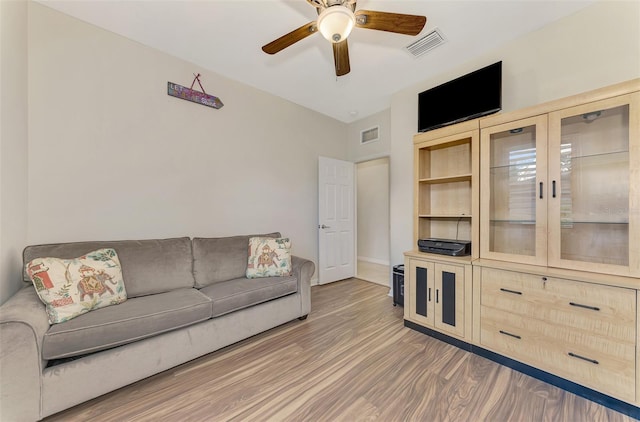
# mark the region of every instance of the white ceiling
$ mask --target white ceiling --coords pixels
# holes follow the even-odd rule
[[[40,0],[42,4],[225,76],[273,94],[347,123],[351,122],[388,108],[392,94],[406,87],[442,74],[490,50],[588,6],[595,0],[466,0],[417,1],[401,0],[359,0],[356,8],[409,14],[426,15],[427,23],[422,33],[416,37],[359,28],[355,28],[349,38],[351,73],[336,79],[331,45],[318,32],[272,56],[262,53],[261,46],[317,18],[316,9],[303,0]],[[447,40],[444,44],[416,59],[403,48],[435,28],[439,29]]]

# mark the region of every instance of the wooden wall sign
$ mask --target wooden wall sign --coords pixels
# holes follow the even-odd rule
[[[217,109],[220,109],[224,105],[219,98],[206,93],[200,82],[200,74],[196,74],[194,79],[190,88],[170,82],[168,82],[168,95],[178,98],[193,102]],[[197,81],[203,91],[201,92],[193,90],[193,84]]]

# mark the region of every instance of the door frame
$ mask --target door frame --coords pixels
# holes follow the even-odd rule
[[[390,199],[391,179],[391,156],[387,153],[381,153],[363,157],[354,162],[355,168],[355,178],[354,185],[355,187],[354,196],[355,203],[354,207],[355,219],[355,239],[354,244],[355,252],[355,277],[358,273],[358,239],[359,235],[358,230],[358,221],[359,209],[357,201],[358,193],[357,166],[360,164],[386,158],[388,166],[387,174],[388,184],[388,198],[387,205],[389,217],[387,224],[388,231],[387,242],[388,255],[387,260],[389,268],[388,278],[389,296],[393,297],[393,265],[391,259],[391,203]],[[398,264],[403,264],[402,262]]]

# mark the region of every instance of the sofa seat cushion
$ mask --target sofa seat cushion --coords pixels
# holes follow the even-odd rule
[[[271,277],[255,279],[240,278],[216,283],[199,290],[213,301],[213,309],[212,316],[217,317],[238,310],[297,292],[297,279],[293,276],[286,276],[282,277]]]
[[[43,358],[48,360],[76,356],[114,347],[206,320],[211,317],[211,300],[194,288],[184,288],[157,294],[132,298],[117,306],[101,308],[60,324],[52,325],[44,336],[43,345]]]

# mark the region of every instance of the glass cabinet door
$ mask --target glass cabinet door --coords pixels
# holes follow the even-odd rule
[[[483,129],[481,137],[481,223],[480,229],[481,247],[480,253],[482,258],[496,259],[540,265],[546,265],[546,215],[547,188],[546,184],[547,162],[547,116],[538,116],[531,118],[507,123]]]
[[[575,269],[626,275],[638,274],[639,248],[632,253],[634,247],[629,241],[633,239],[637,243],[639,239],[638,214],[638,186],[640,179],[638,168],[638,94],[632,94],[551,113],[549,117],[550,144],[549,157],[549,179],[552,183],[549,204],[549,265]]]

